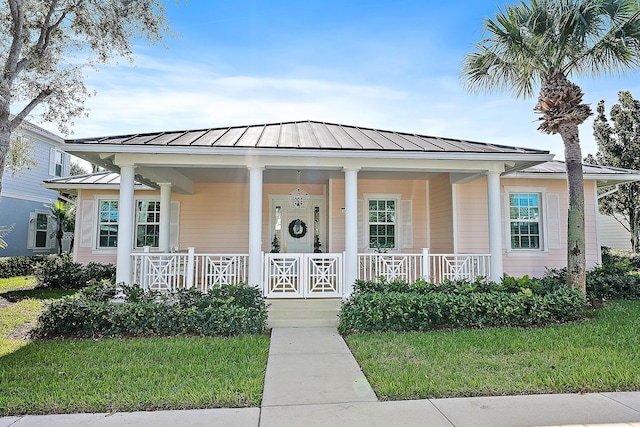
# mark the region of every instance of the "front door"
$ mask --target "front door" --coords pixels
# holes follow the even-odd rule
[[[276,238],[279,245],[278,252],[283,253],[314,253],[315,236],[318,235],[318,239],[321,245],[320,249],[324,249],[324,196],[311,196],[303,208],[293,208],[289,203],[287,195],[271,195],[270,200],[270,234],[271,244],[270,253],[276,249],[273,239]]]
[[[308,206],[302,209],[294,209],[285,205],[283,216],[282,230],[283,238],[283,244],[282,251],[288,253],[308,253],[313,252],[314,226],[311,208]]]

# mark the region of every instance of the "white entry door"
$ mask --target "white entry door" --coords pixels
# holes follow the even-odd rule
[[[308,203],[302,208],[292,208],[286,195],[270,195],[270,239],[273,244],[273,238],[277,237],[280,247],[279,253],[313,253],[316,230],[321,244],[321,249],[324,253],[325,246],[324,217],[324,196],[310,196]]]
[[[282,228],[284,239],[282,251],[288,253],[313,253],[314,228],[312,209],[308,206],[302,209],[294,209],[285,205],[283,216],[283,221]]]

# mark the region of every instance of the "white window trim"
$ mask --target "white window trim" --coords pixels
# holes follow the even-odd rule
[[[547,195],[546,187],[518,186],[504,186],[503,216],[504,220],[504,231],[506,238],[506,251],[509,256],[547,256],[549,251],[548,246],[548,237],[547,233],[548,227],[547,220],[548,216],[546,199]],[[515,249],[511,247],[510,213],[509,198],[509,194],[521,194],[523,193],[536,193],[540,194],[540,208],[539,213],[541,217],[539,222],[542,229],[540,233],[540,249]]]
[[[58,177],[55,173],[56,167],[56,156],[59,152],[61,161],[60,166],[61,173],[59,177],[67,175],[65,172],[65,167],[67,162],[65,156],[69,156],[63,151],[53,147],[50,148],[49,171],[49,175],[53,177]]]
[[[160,203],[160,197],[141,197],[135,199],[134,204],[134,212],[133,237],[133,242],[132,246],[134,250],[144,250],[144,246],[141,247],[137,246],[137,229],[138,225],[141,225],[138,220],[138,206],[139,202],[156,202]],[[150,246],[150,251],[159,251],[159,247]],[[158,226],[158,234],[161,225],[160,219],[157,224]],[[143,224],[156,224],[154,223],[144,222]]]
[[[36,252],[49,252],[52,248],[55,241],[51,236],[54,231],[51,226],[52,222],[49,211],[37,209],[33,211],[32,210],[33,216],[32,218],[30,214],[29,222],[33,219],[34,222],[33,229],[31,228],[31,224],[28,224],[27,249]],[[41,214],[47,216],[46,246],[42,247],[37,247],[36,244],[37,222],[37,216]],[[30,235],[33,233],[33,236]]]
[[[117,247],[99,247],[99,219],[100,201],[119,201],[119,195],[115,194],[95,194],[94,197],[95,203],[93,215],[93,225],[92,227],[93,233],[92,254],[113,254],[117,253]],[[132,219],[132,229],[131,244],[132,252],[143,252],[144,248],[136,248],[137,203],[140,201],[160,201],[159,195],[149,195],[147,196],[136,196],[134,199],[134,216]],[[155,247],[151,247],[150,252],[159,252],[159,248]]]
[[[401,207],[401,194],[368,193],[363,193],[363,213],[364,217],[363,226],[363,233],[366,252],[375,252],[376,248],[370,248],[370,239],[369,204],[369,200],[392,200],[395,202],[396,210],[395,233],[395,244],[394,248],[389,248],[388,253],[400,253],[402,246],[402,228],[401,220],[402,216]]]
[[[94,198],[96,202],[94,209],[94,223],[93,230],[94,238],[93,253],[100,254],[117,253],[117,247],[104,247],[100,246],[99,230],[100,222],[100,202],[105,201],[109,202],[114,201],[118,202],[118,219],[120,219],[119,214],[119,198],[112,195],[95,195]]]

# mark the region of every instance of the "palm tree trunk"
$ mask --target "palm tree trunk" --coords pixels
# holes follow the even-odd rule
[[[567,176],[569,199],[567,245],[567,285],[586,293],[586,259],[584,205],[584,188],[581,150],[577,125],[573,123],[564,123],[559,126],[559,132],[563,140],[565,148],[565,160]]]

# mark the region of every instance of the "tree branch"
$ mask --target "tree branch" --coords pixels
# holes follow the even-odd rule
[[[17,128],[31,111],[53,93],[52,89],[47,88],[43,90],[35,97],[16,115],[9,121],[9,126],[10,132]]]
[[[12,21],[12,43],[4,67],[2,78],[7,88],[10,87],[17,74],[16,70],[19,56],[22,49],[23,42],[24,22],[24,11],[22,3],[22,0],[8,0]]]

